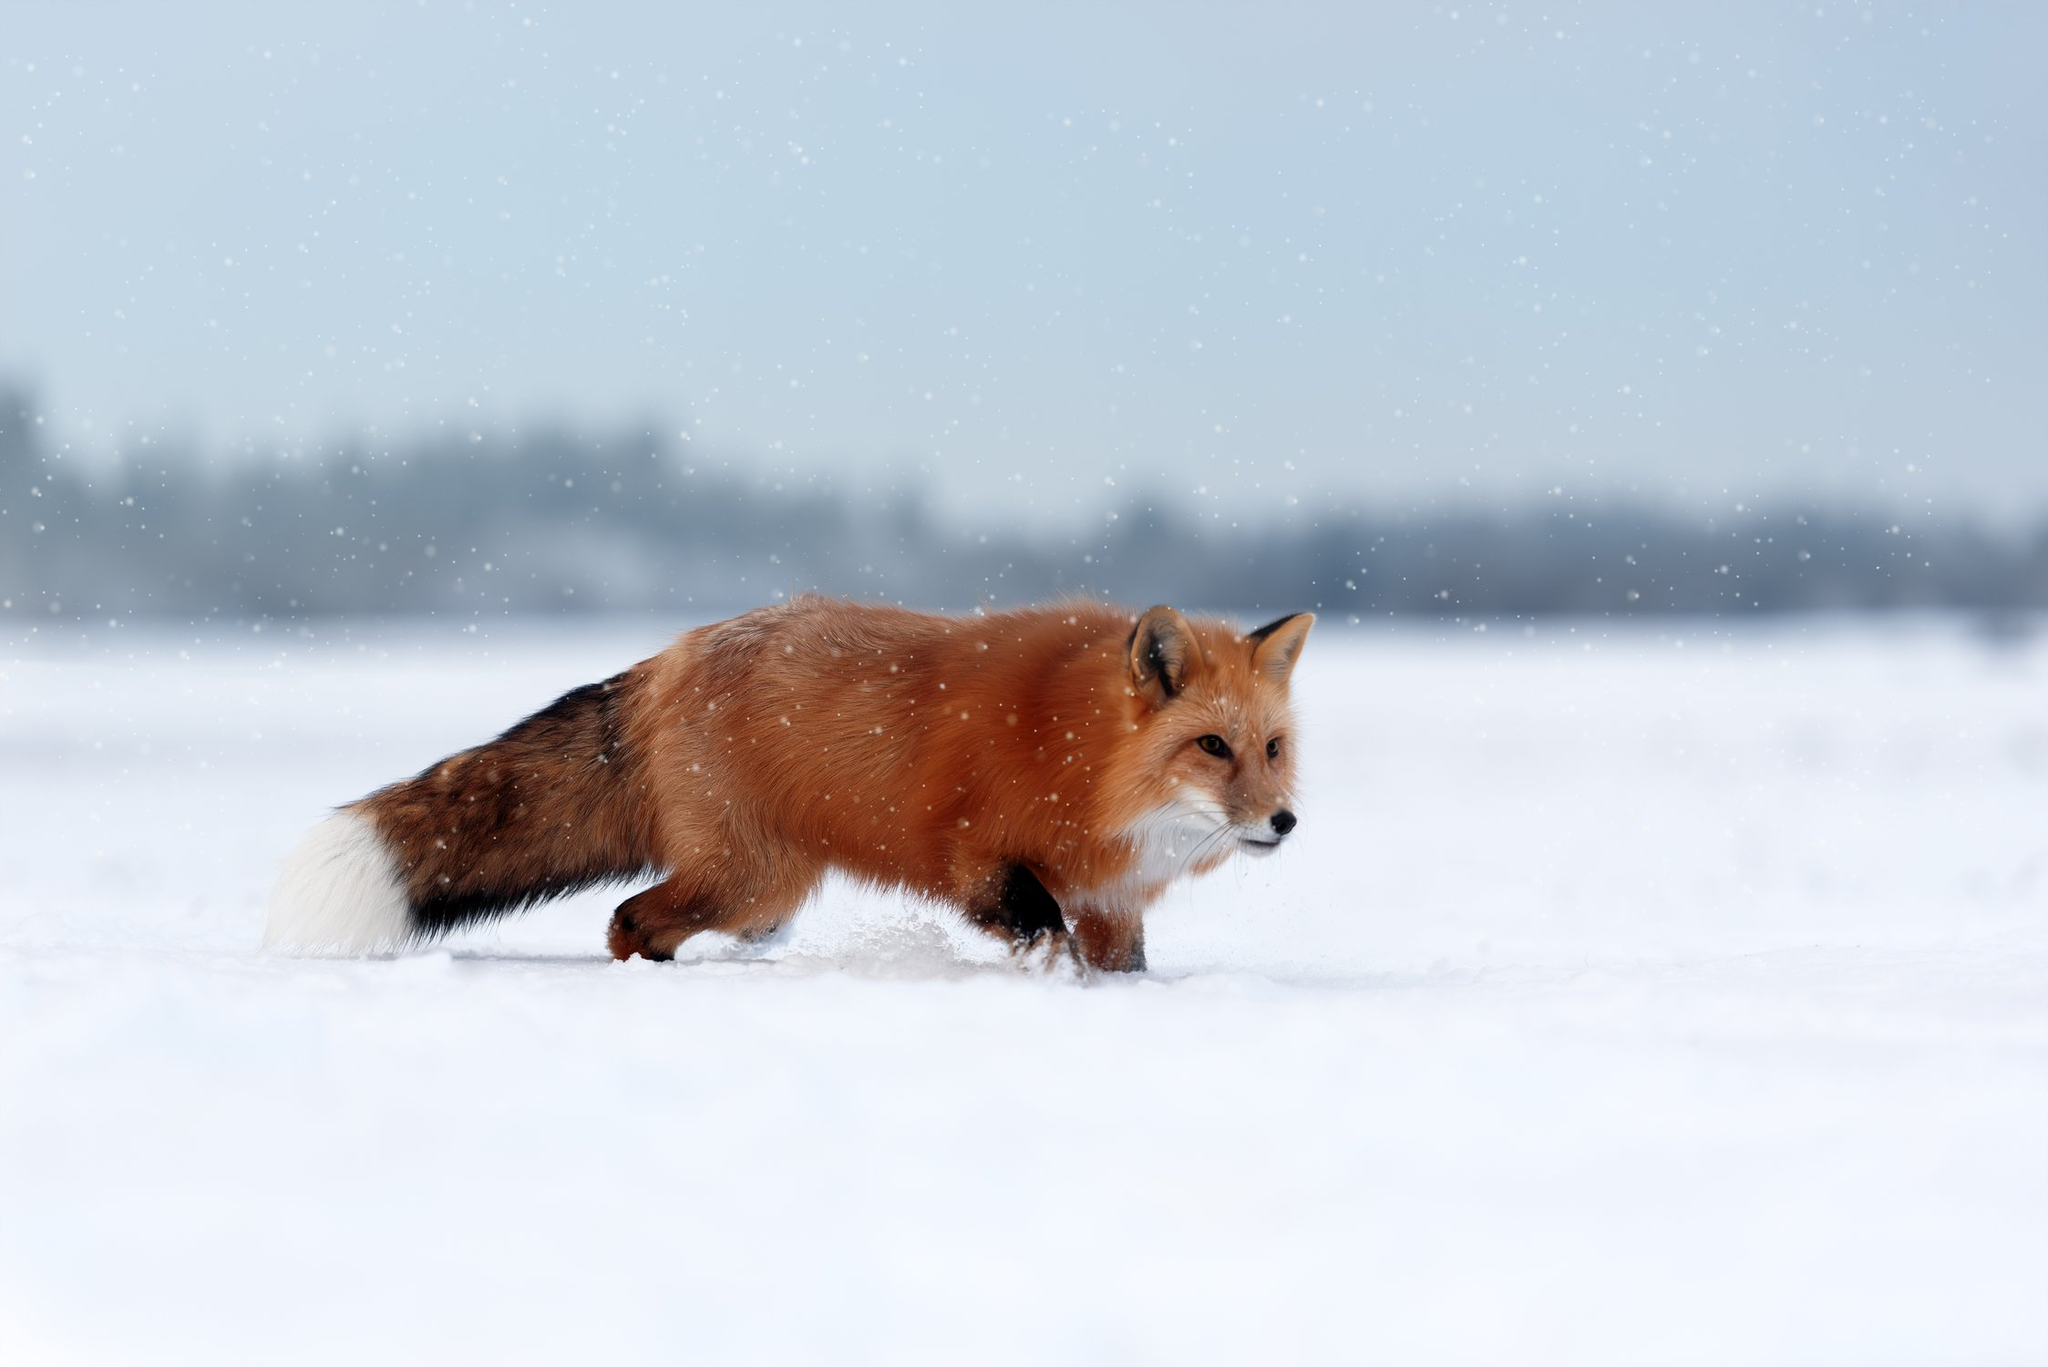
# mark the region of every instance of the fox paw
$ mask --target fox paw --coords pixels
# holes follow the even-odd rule
[[[1023,971],[1063,977],[1078,980],[1089,977],[1089,969],[1081,954],[1078,941],[1065,930],[1041,933],[1017,944],[1013,950],[1013,957]]]

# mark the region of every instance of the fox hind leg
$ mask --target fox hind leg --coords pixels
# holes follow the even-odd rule
[[[719,917],[719,909],[671,879],[626,899],[615,911],[608,925],[607,944],[613,957],[621,961],[637,955],[648,960],[670,961],[682,941],[703,930],[715,928]]]
[[[715,930],[746,939],[759,939],[786,923],[820,880],[822,868],[781,859],[774,867],[726,867],[719,878],[707,879],[698,871],[682,872],[626,900],[615,911],[608,929],[608,946],[614,958],[622,960],[636,955],[655,961],[671,960],[682,942],[703,931]]]

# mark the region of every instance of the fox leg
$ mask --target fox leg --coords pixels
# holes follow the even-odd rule
[[[671,879],[626,899],[615,911],[608,925],[607,944],[614,959],[625,960],[637,954],[649,960],[670,960],[681,941],[703,930],[716,928],[720,910],[678,879]]]
[[[1115,972],[1143,972],[1146,968],[1142,914],[1135,910],[1082,907],[1074,915],[1073,937],[1081,958],[1090,968]]]
[[[623,960],[635,954],[651,960],[670,960],[683,942],[701,931],[714,930],[752,939],[771,933],[787,920],[814,888],[823,870],[817,865],[784,860],[771,867],[750,861],[746,867],[722,867],[719,878],[705,878],[701,871],[681,872],[623,902],[614,913],[608,929],[608,947],[615,958]]]
[[[1066,923],[1059,904],[1026,865],[1015,863],[1000,868],[959,899],[965,918],[983,930],[1009,942],[1014,951],[1025,951],[1043,942],[1050,946],[1052,959],[1070,949]]]

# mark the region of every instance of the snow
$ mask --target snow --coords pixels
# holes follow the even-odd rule
[[[1297,673],[1305,786],[1288,849],[1173,893],[1148,922],[1150,975],[1097,983],[1021,973],[945,917],[838,884],[770,946],[692,945],[675,965],[607,962],[602,929],[616,889],[389,961],[296,960],[260,954],[264,897],[287,851],[327,810],[660,647],[672,625],[630,621],[483,628],[361,623],[270,631],[14,633],[0,662],[0,1360],[1017,1361],[2007,1362],[2048,1357],[2048,638],[1838,621],[1355,631],[1318,627]]]

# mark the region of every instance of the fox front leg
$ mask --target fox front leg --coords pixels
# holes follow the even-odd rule
[[[1003,867],[963,904],[968,919],[985,931],[1007,941],[1020,958],[1043,948],[1046,968],[1070,957],[1079,962],[1075,946],[1058,902],[1027,866],[1016,862]]]
[[[1095,971],[1143,973],[1147,966],[1145,951],[1142,914],[1135,910],[1084,907],[1076,909],[1073,918],[1072,936],[1082,962]]]

